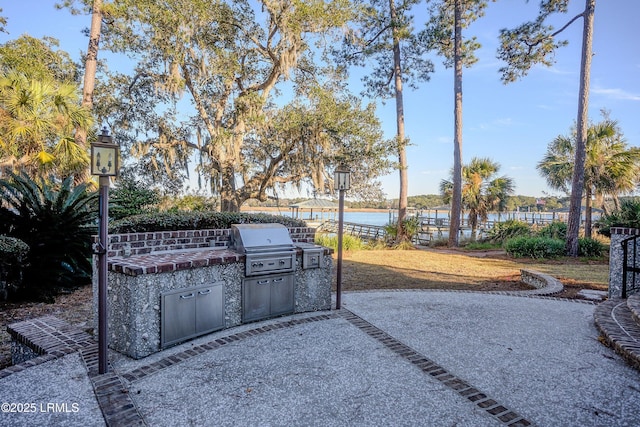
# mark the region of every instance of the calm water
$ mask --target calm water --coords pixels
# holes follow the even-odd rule
[[[375,225],[385,225],[389,223],[391,217],[389,212],[353,212],[349,211],[344,213],[344,221],[362,224]],[[292,216],[291,211],[282,209],[280,212],[272,211],[258,211],[260,210],[250,211],[253,213],[260,213],[275,214],[290,217]],[[322,217],[323,220],[335,218],[333,216],[326,213],[324,213]],[[303,220],[309,220],[309,213],[307,212],[301,215]],[[313,221],[321,221],[320,216],[314,214]],[[335,217],[336,221],[338,218],[337,213]],[[395,211],[391,213],[395,216]]]
[[[397,211],[383,212],[370,212],[348,211],[344,213],[344,221],[361,224],[376,225],[382,226],[394,221],[397,215]],[[504,221],[508,219],[517,219],[531,223],[547,222],[555,218],[566,221],[566,214],[562,217],[555,216],[549,212],[540,213],[520,212],[510,212],[498,214],[489,214],[488,221]],[[292,217],[291,211],[287,209],[283,209],[279,213],[272,211],[267,212],[257,210],[251,212],[258,212],[276,214]],[[436,217],[435,211],[425,211],[420,213],[421,216],[428,216],[432,218]],[[448,211],[438,211],[437,218],[448,218]],[[324,213],[322,219],[331,219],[335,217]],[[302,219],[309,220],[309,213],[305,212]],[[319,221],[320,217],[314,214],[314,220]],[[335,218],[337,221],[337,213]]]

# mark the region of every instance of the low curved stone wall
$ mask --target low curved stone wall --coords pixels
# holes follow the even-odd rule
[[[533,270],[527,269],[521,269],[521,281],[535,287],[536,289],[521,292],[534,295],[549,295],[561,292],[563,290],[563,286],[561,282],[552,276]]]

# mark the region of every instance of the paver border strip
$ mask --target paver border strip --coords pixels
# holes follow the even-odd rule
[[[466,381],[456,376],[425,356],[395,338],[391,335],[352,312],[343,308],[339,313],[343,318],[368,335],[381,343],[387,348],[419,368],[424,373],[429,375],[471,402],[504,425],[511,427],[521,427],[532,426],[532,423],[514,411],[503,405]]]
[[[530,291],[490,291],[468,290],[446,289],[412,289],[367,289],[342,291],[343,294],[354,293],[396,292],[430,292],[453,293],[467,293],[485,295],[499,295],[526,298],[550,300],[575,303],[579,304],[596,305],[602,304],[606,301],[600,301],[577,299],[559,297],[547,295],[534,294],[526,293]]]

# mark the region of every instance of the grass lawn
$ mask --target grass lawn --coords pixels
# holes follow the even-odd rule
[[[432,249],[399,251],[379,250],[346,251],[343,255],[343,290],[385,289],[455,289],[478,290],[520,290],[529,288],[520,282],[520,269],[525,268],[536,270],[558,278],[566,285],[592,289],[606,290],[608,285],[608,260],[590,260],[566,258],[545,261],[526,259],[516,259],[508,257],[501,251],[486,251],[472,252]]]

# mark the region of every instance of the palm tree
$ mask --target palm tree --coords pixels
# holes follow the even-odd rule
[[[512,178],[505,176],[495,177],[500,168],[499,164],[487,158],[476,158],[471,159],[470,164],[462,168],[462,202],[463,208],[468,210],[468,218],[471,229],[471,240],[476,239],[478,221],[487,221],[489,212],[505,210],[507,197],[514,192],[514,184]],[[442,180],[440,188],[445,203],[450,203],[453,193],[453,181]]]
[[[0,169],[24,170],[32,176],[54,173],[61,177],[69,176],[78,170],[89,166],[88,152],[74,142],[74,130],[79,127],[88,129],[92,123],[92,117],[89,110],[79,105],[79,96],[77,87],[72,84],[56,82],[53,78],[42,77],[34,78],[18,72],[10,72],[0,77]]]
[[[592,219],[592,195],[599,201],[604,209],[604,196],[612,196],[615,203],[619,194],[633,190],[638,182],[640,167],[640,151],[636,148],[628,148],[621,134],[617,122],[606,117],[603,121],[589,127],[587,132],[584,174],[585,214],[585,237],[591,237]],[[572,182],[575,160],[576,133],[575,129],[571,137],[559,135],[549,144],[546,154],[536,167],[540,173],[546,179],[549,186],[554,189],[569,192]]]

